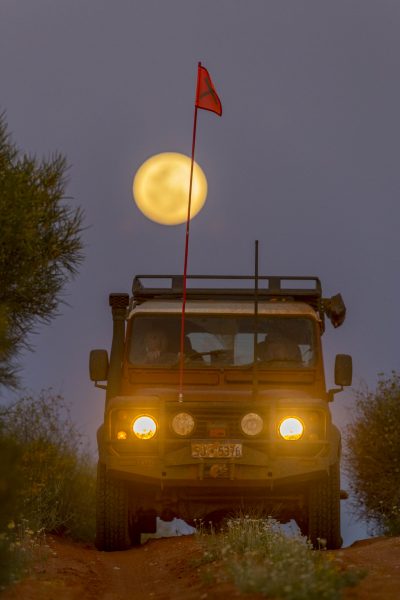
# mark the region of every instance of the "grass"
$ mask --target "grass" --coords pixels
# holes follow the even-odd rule
[[[26,520],[22,519],[20,523],[16,524],[12,521],[9,522],[6,529],[0,533],[0,589],[4,589],[8,584],[16,582],[24,576],[33,572],[43,572],[50,550],[46,540],[46,535],[44,530],[35,531],[30,528]]]
[[[299,534],[288,536],[282,530],[279,523],[272,519],[255,519],[247,517],[228,520],[226,527],[219,533],[204,534],[200,529],[199,537],[203,550],[203,562],[218,562],[228,580],[232,581],[241,592],[259,593],[269,598],[278,598],[288,600],[337,600],[341,598],[343,588],[356,584],[364,574],[354,571],[341,571],[328,553],[314,551],[308,540]]]
[[[45,557],[45,533],[63,534],[80,541],[93,541],[95,528],[95,484],[96,478],[94,462],[89,452],[85,438],[71,419],[68,405],[60,395],[53,394],[50,389],[35,396],[27,395],[0,412],[0,452],[4,459],[0,463],[0,586],[14,580],[32,564],[41,564]]]

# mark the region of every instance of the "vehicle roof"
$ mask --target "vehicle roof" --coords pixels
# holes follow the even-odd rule
[[[255,310],[255,306],[254,302],[242,301],[213,301],[187,301],[185,309],[186,314],[241,315],[254,315]],[[280,301],[274,302],[270,301],[264,302],[262,301],[258,303],[258,315],[280,316],[295,316],[310,317],[320,322],[318,315],[310,305],[300,302],[284,302]],[[139,314],[181,314],[182,310],[182,300],[149,300],[133,307],[129,314],[129,318]]]

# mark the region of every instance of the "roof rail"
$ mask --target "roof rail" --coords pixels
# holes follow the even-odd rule
[[[346,308],[340,294],[326,299],[322,298],[322,290],[321,283],[318,277],[310,276],[274,276],[264,275],[258,277],[257,300],[288,300],[305,302],[314,308],[319,314],[323,325],[325,313],[335,327],[341,325],[345,318]],[[255,276],[228,275],[188,275],[187,280],[187,286],[186,295],[187,299],[193,299],[246,300],[255,300]],[[183,275],[136,275],[133,280],[132,290],[134,303],[138,304],[150,299],[183,299]]]
[[[188,299],[202,299],[213,298],[217,296],[221,299],[253,299],[255,294],[255,276],[189,275],[187,279],[187,289],[186,294]],[[322,293],[320,280],[316,277],[270,276],[258,276],[258,299],[269,299],[273,297],[288,297],[304,301],[317,302],[321,297]],[[183,275],[138,275],[134,278],[132,290],[134,298],[137,302],[152,298],[181,298],[183,293]]]

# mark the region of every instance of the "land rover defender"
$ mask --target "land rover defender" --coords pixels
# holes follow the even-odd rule
[[[335,328],[343,323],[346,310],[340,294],[323,299],[320,281],[317,277],[249,276],[188,276],[184,325],[184,351],[181,359],[182,276],[144,276],[134,277],[132,294],[111,294],[109,298],[113,321],[113,334],[110,359],[106,350],[93,350],[90,355],[90,376],[97,386],[106,390],[104,422],[98,430],[97,526],[96,543],[99,550],[120,550],[141,542],[141,534],[155,531],[157,516],[176,515],[190,522],[196,519],[210,520],[225,515],[245,514],[270,515],[283,522],[294,519],[315,546],[324,542],[328,548],[340,548],[340,472],[341,438],[338,428],[333,424],[329,404],[336,392],[351,384],[352,362],[350,355],[337,354],[335,364],[335,389],[326,390],[321,340],[327,316]]]

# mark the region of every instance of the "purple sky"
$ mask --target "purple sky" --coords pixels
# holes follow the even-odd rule
[[[210,72],[223,105],[223,118],[201,110],[199,114],[196,158],[208,177],[209,195],[204,210],[192,221],[189,273],[252,274],[254,239],[260,239],[260,273],[320,276],[326,296],[341,292],[348,307],[347,320],[339,331],[327,326],[325,355],[328,380],[331,385],[334,355],[341,351],[353,354],[356,385],[363,380],[374,387],[379,373],[399,368],[397,315],[400,290],[399,216],[400,74],[400,4],[395,0],[276,1],[188,0],[145,0],[109,2],[105,0],[0,0],[0,109],[6,111],[9,127],[18,146],[41,157],[58,150],[66,155],[70,164],[68,192],[85,211],[85,262],[77,279],[65,289],[68,305],[50,327],[41,327],[35,339],[36,353],[24,355],[23,384],[34,391],[51,385],[73,403],[75,416],[91,437],[102,418],[103,396],[88,380],[88,352],[93,347],[110,347],[111,319],[108,307],[108,293],[130,291],[133,274],[183,272],[184,226],[164,227],[147,220],[133,204],[131,189],[133,174],[146,158],[162,151],[190,152],[197,61],[201,60]],[[352,398],[351,390],[336,397],[334,409],[340,424],[344,425]]]

